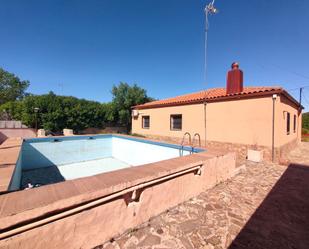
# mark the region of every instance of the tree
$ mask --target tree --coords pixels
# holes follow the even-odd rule
[[[0,112],[7,112],[13,118],[21,121],[26,125],[30,127],[35,127],[36,119],[36,113],[34,112],[34,108],[40,108],[37,114],[38,124],[39,127],[54,132],[59,132],[66,128],[70,128],[77,132],[87,128],[102,128],[107,121],[106,120],[107,112],[106,105],[98,102],[81,99],[69,96],[61,96],[55,95],[52,91],[47,94],[41,95],[31,95],[27,96],[21,101],[8,102],[0,106]]]
[[[302,117],[303,125],[302,123],[302,128],[308,130],[309,132],[309,112],[305,113],[303,113]]]
[[[131,86],[124,82],[120,82],[119,86],[113,86],[112,90],[113,98],[112,102],[114,110],[114,119],[118,121],[119,124],[126,126],[128,131],[132,130],[131,129],[131,107],[137,105],[145,103],[154,100],[147,96],[146,90],[139,87],[135,84]]]
[[[0,120],[21,120],[21,115],[22,105],[21,101],[9,101],[4,104],[0,105]]]
[[[114,86],[112,90],[113,98],[112,102],[106,103],[102,103],[80,99],[70,96],[61,96],[57,95],[52,92],[42,95],[33,95],[29,94],[20,100],[12,101],[0,105],[0,113],[8,119],[20,120],[29,127],[35,127],[37,118],[38,127],[54,132],[59,132],[66,128],[73,129],[76,133],[88,128],[103,128],[106,124],[125,125],[130,132],[131,124],[131,107],[140,104],[153,100],[147,96],[145,90],[136,85],[130,86],[126,83],[121,83],[117,86]],[[39,108],[38,114],[34,112],[35,108]]]
[[[29,81],[23,81],[13,74],[8,72],[1,68],[0,69],[0,105],[10,101],[20,100],[21,99],[25,96],[25,92],[29,85]]]

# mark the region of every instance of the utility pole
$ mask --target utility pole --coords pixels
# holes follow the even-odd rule
[[[35,117],[35,126],[36,134],[38,131],[38,116],[39,108],[38,107],[34,107]]]
[[[304,87],[300,87],[299,98],[299,102],[301,106],[302,100],[302,92]]]

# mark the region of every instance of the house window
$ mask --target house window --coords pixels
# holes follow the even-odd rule
[[[170,116],[170,129],[173,130],[182,130],[182,115],[180,114],[174,114]]]
[[[142,128],[147,129],[151,128],[150,127],[150,116],[142,116]]]
[[[286,126],[286,127],[287,135],[291,134],[290,133],[290,114],[291,113],[287,112],[287,118],[286,123],[287,121]]]
[[[293,126],[293,130],[295,134],[296,131],[296,121],[297,123],[296,119],[296,115],[294,115]]]

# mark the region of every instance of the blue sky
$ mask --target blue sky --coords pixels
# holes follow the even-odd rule
[[[0,44],[0,66],[31,82],[30,92],[38,94],[45,93],[51,90],[59,94],[70,95],[103,102],[111,100],[111,86],[120,82],[136,83],[147,90],[149,95],[156,98],[164,98],[196,91],[206,88],[225,86],[226,73],[233,61],[239,61],[241,67],[244,71],[245,85],[281,85],[297,96],[298,87],[309,84],[309,34],[308,30],[309,16],[309,1],[303,0],[217,0],[216,5],[221,13],[210,18],[207,83],[204,78],[204,5],[209,1],[193,0],[29,0],[1,0],[0,15],[1,35]],[[305,88],[304,104],[309,108],[309,88]]]

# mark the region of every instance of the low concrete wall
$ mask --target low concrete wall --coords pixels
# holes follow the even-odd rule
[[[152,217],[199,194],[203,191],[212,187],[219,183],[228,179],[236,173],[236,163],[235,153],[220,154],[208,152],[204,152],[196,154],[172,159],[150,164],[120,170],[116,171],[45,186],[25,191],[21,191],[0,196],[0,237],[2,232],[21,228],[35,221],[49,220],[31,229],[27,229],[17,234],[0,239],[0,248],[46,248],[92,248],[130,229],[147,221]],[[132,192],[121,195],[103,203],[82,210],[83,206],[109,196],[133,188],[137,188],[135,201],[131,200]],[[82,209],[52,221],[53,217],[76,207]],[[171,175],[169,180],[163,180],[147,186],[143,185],[156,179],[157,180]],[[195,171],[185,172],[197,166],[201,166],[201,174]]]
[[[116,126],[109,126],[101,129],[99,128],[88,128],[84,130],[79,132],[79,134],[85,134],[83,135],[90,134],[112,134],[117,133],[117,134],[121,133],[123,134],[127,134],[127,132],[128,132],[126,127]]]
[[[0,144],[6,140],[8,138],[18,137],[25,138],[31,138],[36,137],[36,133],[34,129],[26,128],[0,128]]]

